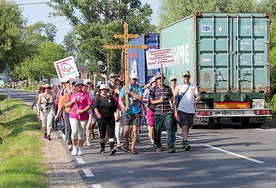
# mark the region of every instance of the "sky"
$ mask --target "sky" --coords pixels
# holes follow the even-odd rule
[[[58,44],[62,43],[64,36],[70,31],[71,27],[65,17],[49,17],[49,12],[53,12],[54,10],[50,7],[44,3],[48,1],[46,0],[15,0],[15,1],[22,9],[22,13],[24,18],[27,18],[28,22],[28,25],[32,25],[39,21],[43,21],[45,23],[53,23],[57,28],[57,34],[55,39]],[[157,16],[158,12],[159,0],[141,0],[142,4],[149,3],[153,11],[152,20],[152,24],[158,24],[158,20]]]

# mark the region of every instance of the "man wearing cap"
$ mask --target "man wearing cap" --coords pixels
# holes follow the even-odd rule
[[[88,93],[82,91],[84,84],[82,79],[77,79],[75,85],[75,92],[71,92],[68,96],[66,100],[65,106],[66,108],[70,107],[70,111],[69,118],[71,126],[72,132],[71,136],[72,140],[73,147],[72,150],[72,154],[73,156],[78,155],[83,155],[82,151],[82,147],[85,140],[85,127],[86,127],[89,116],[88,110],[89,110],[92,104],[92,102],[88,94]],[[77,146],[77,142],[78,144],[78,149]]]
[[[117,75],[113,73],[112,72],[109,76],[110,83],[109,84],[109,88],[113,91],[111,93],[113,93],[114,88],[115,90],[115,81],[117,77]]]
[[[175,116],[182,130],[182,138],[183,136],[182,146],[186,151],[190,151],[191,147],[188,142],[189,127],[190,129],[191,125],[192,127],[194,114],[195,112],[194,103],[195,99],[197,102],[200,101],[200,95],[197,88],[196,84],[191,83],[190,80],[190,76],[191,78],[190,72],[186,70],[182,74],[183,79],[184,81],[175,88],[174,94],[174,98],[178,97],[178,107],[176,112],[175,110]]]
[[[125,140],[124,149],[127,153],[128,152],[129,142],[129,137],[131,129],[131,125],[132,127],[132,134],[133,132],[131,150],[132,154],[137,154],[135,147],[136,142],[138,137],[138,127],[140,126],[141,122],[140,120],[142,111],[140,107],[140,102],[142,99],[143,92],[141,87],[137,84],[137,78],[138,80],[137,74],[133,73],[131,73],[130,78],[130,84],[129,88],[127,88],[123,87],[120,93],[119,98],[119,103],[121,107],[122,111],[122,116],[124,124],[124,134]],[[125,95],[128,94],[128,98],[129,106],[130,107],[126,108],[125,101]]]
[[[150,96],[150,103],[154,105],[155,105],[154,122],[154,141],[157,148],[157,152],[162,152],[161,135],[162,128],[163,122],[165,126],[167,131],[167,139],[168,153],[175,153],[174,145],[176,140],[175,133],[172,123],[173,119],[173,115],[171,107],[171,104],[173,104],[172,106],[174,110],[176,109],[175,102],[174,104],[173,98],[173,94],[171,88],[163,83],[166,78],[165,79],[164,75],[159,72],[155,75],[157,84],[154,88],[153,87],[150,91],[149,98]]]

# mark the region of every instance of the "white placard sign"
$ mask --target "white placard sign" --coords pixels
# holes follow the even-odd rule
[[[57,72],[58,76],[60,80],[60,82],[65,82],[71,78],[71,79],[74,78],[79,77],[78,69],[77,69],[73,56],[71,56],[57,61],[53,63]]]
[[[147,66],[149,70],[150,69],[160,68],[162,63],[163,68],[164,67],[174,66],[175,64],[175,58],[174,51],[172,48],[168,48],[166,49],[162,49],[152,50],[146,51]]]

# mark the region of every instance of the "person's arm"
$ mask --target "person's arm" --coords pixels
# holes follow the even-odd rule
[[[129,92],[130,95],[137,100],[141,101],[143,96],[142,97],[143,93],[142,90],[139,86],[138,91],[138,93]]]
[[[200,96],[197,85],[195,88],[195,94],[197,103],[198,102],[200,101]]]
[[[69,108],[70,107],[76,102],[76,98],[75,97],[71,97],[71,93],[69,94],[68,94],[65,105],[65,108]]]
[[[94,91],[96,90],[96,81],[97,73],[95,72],[93,72],[93,79]]]
[[[38,95],[37,95],[32,105],[31,104],[31,109],[33,109],[33,106],[37,103],[38,99]]]
[[[41,103],[41,98],[42,97],[38,96],[37,107],[37,115],[40,116],[40,109],[41,111],[40,107]]]
[[[122,110],[125,110],[123,111],[127,113],[129,109],[127,108],[126,107],[124,103],[124,100],[126,91],[125,87],[123,87],[120,93],[119,98],[119,104]]]

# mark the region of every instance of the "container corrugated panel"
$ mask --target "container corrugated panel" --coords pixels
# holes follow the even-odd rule
[[[166,77],[175,76],[181,77],[182,70],[190,70],[192,75],[191,80],[199,86],[201,93],[246,93],[250,92],[263,93],[270,93],[270,78],[269,37],[269,15],[266,13],[201,13],[195,13],[195,14],[172,24],[162,29],[161,34],[161,48],[174,48],[175,54],[175,62],[176,66],[163,69]]]
[[[150,33],[152,34],[144,34],[140,36],[137,38],[130,40],[128,44],[131,45],[146,45],[149,47],[146,49],[129,49],[128,57],[129,75],[133,72],[136,72],[138,76],[138,81],[139,85],[143,85],[147,84],[149,78],[156,74],[157,70],[159,69],[147,69],[146,56],[146,51],[148,50],[152,50],[159,49],[160,47],[160,35],[158,34],[154,34]]]

